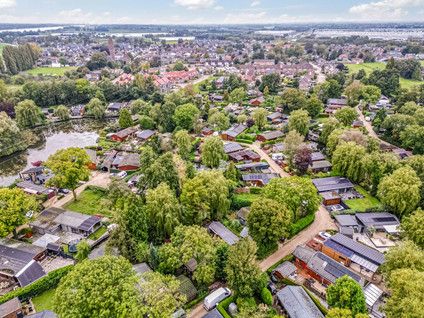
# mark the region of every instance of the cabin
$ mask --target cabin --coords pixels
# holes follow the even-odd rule
[[[209,232],[220,238],[230,245],[233,245],[240,239],[220,222],[212,222],[207,228],[208,232]]]
[[[288,277],[294,274],[297,270],[296,266],[292,263],[287,261],[284,261],[284,262],[276,267],[272,272],[274,274],[281,279],[287,278]]]
[[[271,179],[280,177],[279,176],[279,174],[270,173],[268,174],[243,174],[242,177],[243,182],[247,185],[259,187],[262,187],[268,184]]]
[[[324,172],[326,173],[331,171],[332,169],[332,163],[329,161],[324,160],[320,161],[313,161],[311,165],[310,165],[308,169],[313,173],[315,174],[317,173]]]
[[[345,228],[349,228],[353,231],[359,233],[366,233],[369,231],[369,227],[372,226],[376,229],[377,232],[385,232],[391,235],[397,235],[400,231],[400,223],[397,217],[391,213],[385,212],[376,212],[372,213],[357,213],[354,215],[336,215],[335,217],[336,225],[338,225],[339,229]]]
[[[314,184],[317,189],[318,193],[320,194],[323,192],[329,192],[334,191],[338,193],[344,193],[349,191],[353,189],[354,185],[349,181],[349,179],[341,177],[328,177],[326,178],[312,179],[312,183]]]
[[[212,134],[213,132],[213,130],[209,128],[205,127],[206,128],[203,128],[201,132],[203,136],[208,136]]]
[[[329,191],[327,192],[323,192],[321,193],[322,199],[322,203],[324,206],[328,206],[340,204],[341,202],[341,197],[337,192],[333,191]]]
[[[261,96],[262,97],[258,97],[250,100],[249,103],[251,105],[259,106],[260,105],[265,102],[265,98]]]
[[[244,149],[240,144],[236,143],[224,143],[223,148],[224,148],[224,152],[228,155],[232,153],[239,152],[239,151],[243,151]]]
[[[46,195],[48,200],[56,195],[54,189],[43,187],[45,186],[38,185],[34,183],[31,181],[23,181],[16,184],[17,188],[23,189],[23,190],[26,194],[37,195]]]
[[[24,316],[23,314],[21,302],[19,301],[18,297],[14,297],[0,305],[0,318],[23,318]]]
[[[143,131],[136,133],[136,138],[141,142],[143,142],[148,140],[153,136],[157,133],[156,132],[151,130],[143,130]]]
[[[276,112],[272,114],[267,116],[267,121],[273,123],[278,123],[282,121],[283,114],[280,113],[280,112]]]
[[[110,112],[117,113],[121,110],[122,106],[122,103],[111,103],[107,106],[106,111]]]
[[[140,164],[140,158],[139,154],[135,153],[126,153],[121,157],[118,166],[117,164],[117,169],[123,171],[136,170],[139,168]]]
[[[280,131],[270,131],[272,132],[267,132],[260,134],[257,135],[257,140],[262,141],[260,142],[271,141],[283,138],[285,134]]]
[[[280,303],[289,318],[324,318],[324,315],[322,313],[312,300],[308,294],[303,286],[293,286],[289,285],[278,291],[276,295],[279,303]]]
[[[89,156],[91,162],[88,164],[85,165],[91,170],[96,170],[97,166],[97,152],[96,150],[88,149],[84,149]]]
[[[236,141],[236,138],[241,134],[248,128],[246,125],[240,124],[235,124],[227,130],[222,132],[221,137],[222,135],[222,139],[227,140]]]
[[[121,130],[118,132],[111,134],[110,137],[111,140],[116,141],[122,142],[126,140],[127,138],[131,137],[136,133],[137,129],[137,127],[128,127],[128,128]]]
[[[352,124],[353,128],[356,128],[354,129],[364,127],[364,125],[363,121],[359,120],[354,120]]]
[[[244,161],[247,161],[260,162],[261,158],[258,154],[254,152],[249,149],[247,149],[237,152],[228,154],[229,159],[236,163]]]
[[[235,165],[235,168],[243,172],[258,171],[269,169],[270,165],[266,162],[253,162],[251,163],[241,164]]]

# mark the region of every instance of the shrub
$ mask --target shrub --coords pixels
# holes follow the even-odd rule
[[[100,192],[107,193],[107,189],[97,186],[89,185],[85,188],[87,189],[95,192]]]
[[[202,290],[201,292],[200,290],[198,297],[192,301],[190,302],[186,305],[184,307],[185,310],[193,308],[193,307],[199,303],[209,294],[208,290]]]
[[[231,296],[229,297],[218,304],[217,308],[218,310],[224,318],[231,318],[231,317],[227,312],[228,306],[235,300],[235,296]]]
[[[251,204],[250,200],[242,199],[237,196],[233,196],[232,198],[231,207],[233,210],[238,210],[244,207],[250,206]]]
[[[250,189],[250,193],[253,194],[260,194],[262,190],[262,188],[258,187],[251,187]]]
[[[267,305],[271,305],[272,303],[272,295],[270,291],[266,288],[263,288],[261,294],[261,298],[263,302]]]
[[[332,211],[331,214],[330,213],[332,219],[334,219],[336,215],[340,215],[340,212],[338,211]]]
[[[296,222],[297,223],[292,224],[290,232],[290,237],[292,237],[294,236],[301,231],[311,224],[314,220],[315,216],[315,214],[310,214],[302,218]]]
[[[254,308],[258,307],[257,306],[257,305],[254,298],[252,297],[238,297],[236,302],[238,310],[241,311],[243,311],[243,309]]]
[[[256,252],[257,258],[258,260],[262,260],[264,259],[278,250],[278,244],[276,243],[272,243],[274,244],[263,245],[265,244],[259,244],[258,247],[257,254]]]

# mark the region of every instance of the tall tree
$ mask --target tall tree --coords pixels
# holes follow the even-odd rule
[[[226,156],[221,138],[218,136],[210,136],[205,138],[205,141],[202,146],[202,161],[206,166],[211,167],[218,167],[221,160],[224,160]]]
[[[124,128],[132,127],[134,125],[134,121],[132,120],[131,115],[127,109],[123,109],[120,111],[119,122],[119,127]]]
[[[33,126],[39,122],[40,120],[40,110],[35,104],[32,100],[25,100],[23,101],[18,103],[15,107],[16,117],[16,121],[17,121],[19,125],[28,127]]]
[[[208,117],[208,124],[213,127],[215,127],[220,131],[222,131],[228,129],[230,126],[230,122],[229,117],[228,117],[224,114],[220,112],[216,112],[214,113]]]
[[[311,118],[314,118],[318,116],[323,110],[323,103],[315,96],[317,95],[313,95],[312,97],[307,100],[305,108],[307,110],[308,114]]]
[[[307,111],[303,110],[297,110],[290,113],[289,122],[289,130],[295,130],[300,134],[304,136],[308,134],[309,130],[310,118]]]
[[[350,126],[355,119],[357,119],[358,115],[354,109],[350,107],[345,107],[341,109],[336,111],[335,115],[336,119],[337,119],[346,126]]]
[[[334,152],[333,157],[333,168],[338,171],[344,176],[355,182],[360,182],[363,180],[365,171],[364,170],[362,159],[365,155],[366,151],[365,147],[358,145],[351,141],[349,142],[344,142],[338,146]]]
[[[54,110],[54,114],[57,118],[58,116],[61,121],[69,120],[70,116],[69,115],[69,111],[67,107],[63,105],[60,105]]]
[[[87,104],[85,108],[85,114],[94,116],[94,118],[99,119],[103,117],[105,112],[105,107],[101,101],[97,98],[93,98]]]
[[[178,154],[185,160],[189,159],[190,154],[192,147],[190,136],[186,130],[180,130],[175,134],[175,138],[177,143],[178,150]]]
[[[408,217],[403,218],[402,223],[402,228],[409,239],[419,246],[424,250],[424,230],[423,226],[424,222],[424,212],[420,207]]]
[[[252,117],[255,122],[255,123],[259,128],[263,128],[265,125],[267,121],[268,112],[263,108],[258,108],[253,111]]]
[[[300,175],[304,175],[312,164],[312,151],[310,147],[304,146],[300,148],[299,149],[295,156],[294,162],[299,174]]]
[[[300,134],[295,130],[291,130],[287,135],[283,142],[286,148],[286,151],[285,151],[288,156],[289,166],[289,168],[292,168],[293,166],[294,159],[297,152],[304,140],[304,136]]]
[[[247,96],[246,91],[243,87],[241,87],[234,89],[230,94],[230,95],[229,99],[231,103],[235,103],[242,104],[246,97]]]
[[[193,119],[195,115],[199,113],[199,109],[194,105],[189,103],[188,104],[184,104],[176,107],[175,112],[176,113],[172,116],[176,124],[184,129],[189,130],[193,129]]]
[[[327,140],[331,133],[331,132],[340,127],[340,123],[337,119],[333,118],[327,118],[323,120],[323,122],[324,126],[321,133],[320,140],[322,143],[327,144]]]
[[[351,310],[354,315],[367,312],[367,306],[365,301],[365,297],[362,290],[361,286],[355,281],[351,277],[350,279],[347,275],[337,279],[335,284],[330,285],[327,289],[327,302],[331,307],[335,307],[343,309],[347,309]]]
[[[77,254],[75,255],[75,259],[79,262],[80,262],[88,258],[89,253],[90,255],[91,249],[91,245],[85,240],[83,240],[77,244]]]
[[[278,97],[277,98],[276,104],[280,104],[281,105],[288,111],[292,111],[298,109],[304,108],[306,104],[307,101],[304,93],[301,91],[295,88],[288,88],[284,90],[283,94]]]

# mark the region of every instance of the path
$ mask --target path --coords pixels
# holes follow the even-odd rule
[[[264,150],[260,148],[260,142],[257,141],[251,145],[248,145],[250,149],[254,150],[257,153],[261,156],[261,159],[265,159],[270,165],[271,170],[275,173],[279,173],[281,177],[289,177],[290,175],[267,154]]]
[[[355,108],[356,111],[359,116],[359,119],[364,123],[364,127],[365,127],[369,134],[369,136],[371,136],[380,140],[380,142],[386,145],[391,145],[391,144],[385,141],[380,139],[376,132],[374,130],[370,121],[366,121],[362,112],[359,108],[359,106],[358,104]]]
[[[194,85],[203,81],[204,80],[209,78],[213,76],[211,75],[203,75],[203,76],[191,82],[190,82],[179,84],[176,85],[177,89],[175,90],[178,91],[185,88],[187,85],[192,84]]]
[[[317,78],[316,82],[319,84],[320,83],[324,83],[326,81],[326,77],[324,73],[323,75],[321,68],[314,64],[311,65],[314,67],[315,71],[317,74]]]

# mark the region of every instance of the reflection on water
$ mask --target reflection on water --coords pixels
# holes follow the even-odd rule
[[[19,177],[19,172],[32,167],[32,162],[40,161],[45,161],[50,155],[55,153],[59,149],[63,149],[71,147],[80,147],[82,148],[86,146],[95,145],[99,130],[116,120],[102,120],[83,119],[79,120],[74,120],[66,122],[58,123],[45,126],[34,129],[34,134],[40,137],[40,141],[33,147],[25,151],[16,153],[9,156],[0,158],[0,186],[5,186],[10,185],[13,181]]]

